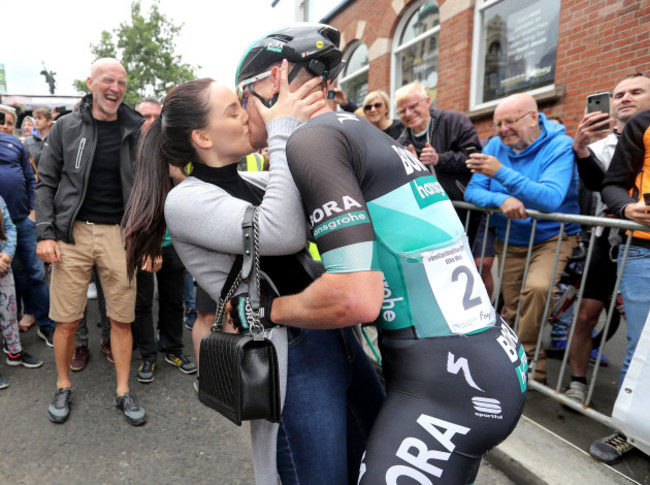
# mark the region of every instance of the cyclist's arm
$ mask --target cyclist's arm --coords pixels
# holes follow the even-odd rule
[[[359,181],[364,176],[359,148],[341,131],[328,126],[304,127],[295,132],[287,146],[287,156],[292,175],[302,197],[305,210],[312,223],[312,229],[326,272],[301,293],[274,299],[271,316],[275,323],[312,328],[335,328],[373,321],[377,318],[383,301],[383,275],[376,264],[375,251],[375,236]],[[355,219],[357,224],[346,224],[341,221]]]
[[[383,299],[383,274],[379,271],[362,271],[350,273],[325,273],[302,292],[298,294],[276,298],[273,302],[271,317],[274,323],[301,327],[322,329],[337,328],[374,321],[378,317]]]

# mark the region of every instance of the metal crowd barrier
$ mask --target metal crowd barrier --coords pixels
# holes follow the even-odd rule
[[[583,287],[587,279],[596,231],[592,230],[588,244],[584,267],[574,307],[573,315],[567,338],[566,347],[554,388],[529,378],[528,383],[529,387],[611,428],[615,427],[611,417],[593,409],[589,406],[597,380],[600,365],[594,365],[588,380],[589,384],[585,404],[583,405],[565,397],[561,390],[567,368],[569,352],[582,299]],[[529,267],[530,257],[538,219],[557,221],[561,223],[552,275],[556,273],[560,248],[563,240],[565,224],[571,222],[590,227],[602,226],[626,230],[650,231],[650,227],[626,220],[560,213],[544,213],[533,210],[527,210],[527,215],[533,219],[533,226],[528,247],[528,256],[524,271],[523,281],[525,282]],[[629,248],[632,238],[632,231],[628,236],[624,236],[618,251],[622,258],[622,264],[617,276],[607,312],[602,334],[607,337],[615,306],[621,279],[627,261]],[[555,284],[552,277],[548,289],[544,311],[540,318],[540,328],[534,357],[529,362],[529,376],[533,375],[540,351],[542,347],[550,312],[556,291]],[[456,208],[468,210],[464,224],[467,233],[471,211],[480,211],[488,213],[483,240],[483,245],[474,257],[480,259],[479,272],[481,274],[487,247],[487,233],[489,229],[489,219],[492,214],[502,212],[498,209],[484,209],[462,201],[452,201]],[[491,296],[493,305],[497,306],[509,239],[511,220],[509,219],[506,229],[503,253],[495,255],[500,265],[495,280],[495,288]],[[600,362],[607,338],[602,338],[596,362]],[[514,329],[518,327],[521,309],[521,298],[514,323]]]

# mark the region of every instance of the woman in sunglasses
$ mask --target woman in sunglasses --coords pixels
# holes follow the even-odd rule
[[[184,264],[200,285],[216,302],[237,255],[243,253],[241,222],[249,205],[259,206],[261,270],[270,277],[280,294],[298,293],[310,284],[316,275],[301,263],[306,245],[307,229],[300,198],[287,166],[285,147],[288,137],[300,123],[325,106],[323,92],[317,88],[323,80],[316,77],[291,94],[288,87],[288,67],[286,61],[282,65],[282,82],[277,100],[269,110],[246,88],[241,90],[239,100],[233,92],[209,79],[190,81],[171,90],[164,101],[160,117],[151,125],[140,144],[134,186],[122,223],[127,245],[127,263],[131,273],[145,258],[158,256],[166,222],[174,245]],[[286,375],[286,393],[283,397],[282,423],[275,425],[263,420],[251,422],[255,474],[257,484],[277,484],[278,473],[284,484],[325,483],[347,483],[349,455],[361,457],[364,447],[362,430],[369,429],[383,398],[383,392],[376,375],[359,344],[337,330],[320,330],[293,334],[301,329],[274,326],[265,333],[275,343],[280,363],[280,372]],[[237,162],[252,151],[245,103],[255,103],[266,124],[271,160],[269,172],[237,172]],[[168,165],[180,167],[190,176],[172,189],[168,176]],[[209,327],[201,328],[198,319],[192,331],[194,343],[209,332]],[[359,393],[359,409],[350,407],[349,393]],[[349,359],[350,348],[358,349],[353,360]],[[358,462],[350,467],[356,477]],[[370,414],[360,429],[359,420]],[[376,387],[369,389],[374,375]],[[356,420],[347,416],[348,408]],[[238,292],[247,291],[244,283]],[[349,388],[351,382],[357,383],[354,389]]]
[[[399,120],[394,120],[390,119],[390,115],[388,107],[390,102],[387,93],[381,89],[370,93],[366,96],[363,102],[364,117],[378,128],[383,131],[394,139],[398,138],[404,129],[403,123]]]

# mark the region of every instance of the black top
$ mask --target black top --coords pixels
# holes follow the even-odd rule
[[[88,221],[94,223],[109,224],[120,224],[124,209],[120,168],[120,155],[121,133],[119,121],[103,121],[95,120],[97,131],[97,144],[89,176],[85,198],[76,220]]]
[[[392,120],[392,124],[387,128],[381,131],[383,131],[394,139],[398,139],[405,127],[401,120]]]

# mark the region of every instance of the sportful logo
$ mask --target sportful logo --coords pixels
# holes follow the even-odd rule
[[[477,412],[474,414],[478,417],[481,417],[497,419],[503,419],[502,413],[502,409],[500,401],[496,399],[491,398],[479,397],[473,397],[472,401],[474,408]]]

